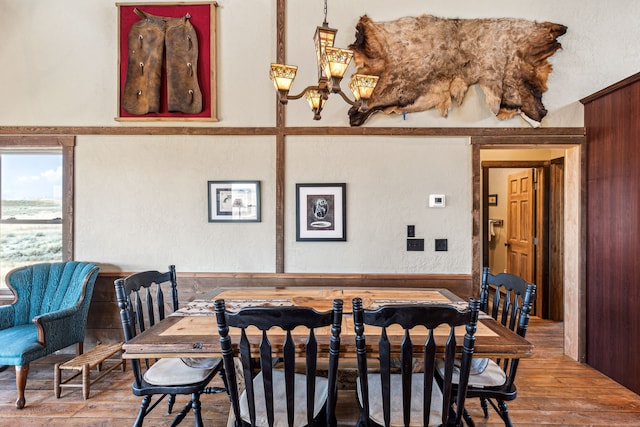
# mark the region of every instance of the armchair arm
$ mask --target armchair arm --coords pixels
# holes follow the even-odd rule
[[[15,316],[14,308],[14,304],[0,306],[0,331],[8,328],[14,326],[14,314]]]
[[[80,319],[81,310],[81,306],[75,305],[75,306],[65,309],[44,314],[33,318],[33,323],[37,326],[38,336],[38,341],[42,346],[58,349],[71,345],[74,341],[69,342],[69,336],[74,337],[74,331],[80,328],[84,328],[84,319]]]

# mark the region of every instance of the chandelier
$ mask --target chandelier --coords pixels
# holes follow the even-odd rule
[[[296,100],[305,97],[314,114],[314,120],[320,120],[323,107],[331,93],[338,94],[349,104],[360,110],[366,109],[368,100],[376,86],[379,77],[373,75],[353,74],[348,85],[355,97],[355,101],[351,100],[340,88],[340,83],[353,57],[353,50],[334,47],[334,41],[337,30],[329,27],[327,21],[327,0],[324,0],[324,20],[322,26],[317,26],[314,38],[318,71],[318,80],[317,85],[308,86],[303,91],[296,95],[289,95],[289,91],[295,78],[298,66],[271,63],[270,77],[279,95],[279,102],[283,105],[287,104],[289,100]]]

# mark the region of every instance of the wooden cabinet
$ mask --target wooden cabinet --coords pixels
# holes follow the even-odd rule
[[[586,363],[640,395],[640,289],[640,73],[581,100],[585,108],[586,148],[587,169],[586,188]]]

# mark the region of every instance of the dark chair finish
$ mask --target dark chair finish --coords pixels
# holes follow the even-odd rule
[[[171,413],[175,395],[191,395],[191,400],[176,416],[172,425],[177,425],[193,409],[196,426],[202,426],[200,394],[219,391],[219,389],[206,386],[218,372],[224,377],[221,358],[203,359],[202,367],[193,368],[180,358],[166,358],[157,360],[146,360],[132,359],[131,363],[134,379],[132,390],[134,395],[144,397],[134,426],[141,426],[146,416],[169,394],[169,413]],[[128,341],[155,324],[165,318],[165,292],[168,290],[171,312],[176,311],[179,306],[175,266],[171,265],[168,272],[148,271],[133,274],[125,278],[117,279],[114,284],[121,317],[125,341]],[[158,397],[152,405],[151,402],[154,396]]]
[[[489,315],[519,335],[525,337],[535,296],[536,286],[517,276],[507,273],[491,274],[489,267],[483,268],[480,298],[481,310]],[[488,417],[488,401],[504,421],[505,426],[512,426],[506,402],[516,399],[517,393],[515,382],[519,359],[504,358],[489,361],[485,372],[475,375],[471,375],[467,394],[467,398],[480,398],[481,405],[485,418]],[[474,425],[473,421],[468,417],[467,424]],[[497,372],[499,376],[490,373]],[[500,382],[495,380],[501,378]]]
[[[301,426],[336,426],[335,411],[337,395],[337,377],[343,301],[334,299],[332,311],[318,312],[311,308],[294,306],[278,307],[247,307],[233,313],[226,309],[224,300],[215,300],[215,310],[229,393],[231,401],[231,408],[235,426],[271,426],[276,425]],[[314,329],[331,327],[330,350],[328,356],[328,370],[326,378],[321,376],[317,369],[319,358],[327,355],[319,353]],[[234,358],[239,354],[245,386],[244,392],[238,389],[238,377],[234,368]],[[308,332],[306,342],[292,339],[291,330],[304,326]],[[246,331],[250,327],[258,328],[261,332],[260,342],[250,340]],[[229,334],[230,328],[240,328],[240,341],[233,346]],[[296,372],[296,359],[304,359],[305,374]],[[273,365],[277,360],[283,360],[283,369]]]
[[[471,298],[468,309],[459,312],[456,307],[440,304],[390,305],[381,307],[376,310],[363,310],[361,298],[353,298],[353,311],[356,339],[358,371],[357,397],[360,408],[358,426],[434,425],[461,426],[465,400],[466,384],[468,379],[474,347],[479,308],[479,302]],[[373,363],[374,359],[368,359],[365,329],[370,326],[381,327],[378,344],[379,362],[379,373],[370,373],[368,364]],[[385,330],[394,325],[400,325],[405,331],[404,339],[400,345],[400,373],[391,373],[394,354]],[[436,372],[436,357],[443,357],[438,348],[444,348],[445,379],[438,384]],[[425,342],[412,343],[411,334],[416,326],[427,327],[428,337]],[[456,326],[464,326],[466,331],[460,350],[454,332]],[[420,373],[413,373],[414,355],[422,354],[423,368]],[[450,328],[447,337],[436,337],[434,330],[443,324]],[[458,370],[461,386],[454,390],[452,382],[454,370]],[[416,346],[420,346],[421,351],[417,351]]]

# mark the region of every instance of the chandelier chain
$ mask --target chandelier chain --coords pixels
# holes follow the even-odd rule
[[[324,0],[324,20],[323,24],[328,25],[327,18],[328,9],[327,6],[327,0]]]

